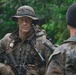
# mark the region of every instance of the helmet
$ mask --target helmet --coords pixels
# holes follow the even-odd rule
[[[13,17],[12,15],[12,20],[16,22],[18,18],[23,17],[25,16],[30,18],[34,21],[38,21],[39,19],[37,17],[33,8],[29,6],[25,5],[20,7],[16,10],[18,11],[16,13]]]

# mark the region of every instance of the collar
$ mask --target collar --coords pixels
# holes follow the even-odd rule
[[[19,37],[18,31],[19,33],[19,28],[18,28],[13,32],[12,33],[10,36],[11,39],[16,41],[17,42],[22,41]],[[32,32],[34,31],[31,31],[29,36],[28,36],[24,42],[26,41],[30,41],[31,39],[35,39],[36,35],[35,37],[35,33]]]
[[[72,42],[76,42],[76,36],[72,36],[70,37],[66,40],[62,43]]]

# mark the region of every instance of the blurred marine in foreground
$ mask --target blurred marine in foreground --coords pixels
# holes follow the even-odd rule
[[[76,75],[76,3],[72,4],[68,9],[66,15],[66,21],[67,25],[70,35],[70,37],[65,41],[56,49],[55,50],[51,56],[50,55],[49,61],[49,65],[45,75]]]

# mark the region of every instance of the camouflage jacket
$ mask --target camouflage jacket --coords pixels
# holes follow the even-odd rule
[[[44,59],[45,59],[45,63],[44,67],[46,67],[47,60],[50,54],[51,54],[51,50],[50,50],[43,45],[42,42],[45,40],[49,42],[49,40],[45,39],[45,37],[46,39],[45,34],[43,30],[37,31],[33,36],[33,34],[28,37],[27,40],[23,41],[18,37],[18,30],[14,31],[16,32],[6,34],[4,37],[4,38],[1,39],[0,44],[0,53],[1,53],[3,49],[7,51],[5,52],[9,52],[12,51],[12,55],[13,55],[15,59],[17,64],[20,65],[24,64],[25,65],[29,65],[27,66],[31,65],[30,66],[28,69],[30,73],[34,75],[39,75],[37,74],[42,75],[41,72],[42,74],[41,70],[42,71],[46,68],[43,68],[43,63],[42,65],[41,60],[37,53],[34,49],[30,43],[30,40],[32,40],[34,44],[35,48],[37,48],[41,54]]]
[[[49,61],[49,65],[45,75],[76,75],[76,63],[75,65],[76,61],[76,36],[73,36],[71,37],[67,40],[55,50],[51,56],[50,55]]]

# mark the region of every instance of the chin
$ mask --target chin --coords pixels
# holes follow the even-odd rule
[[[27,33],[30,31],[28,30],[24,30],[21,32]]]

